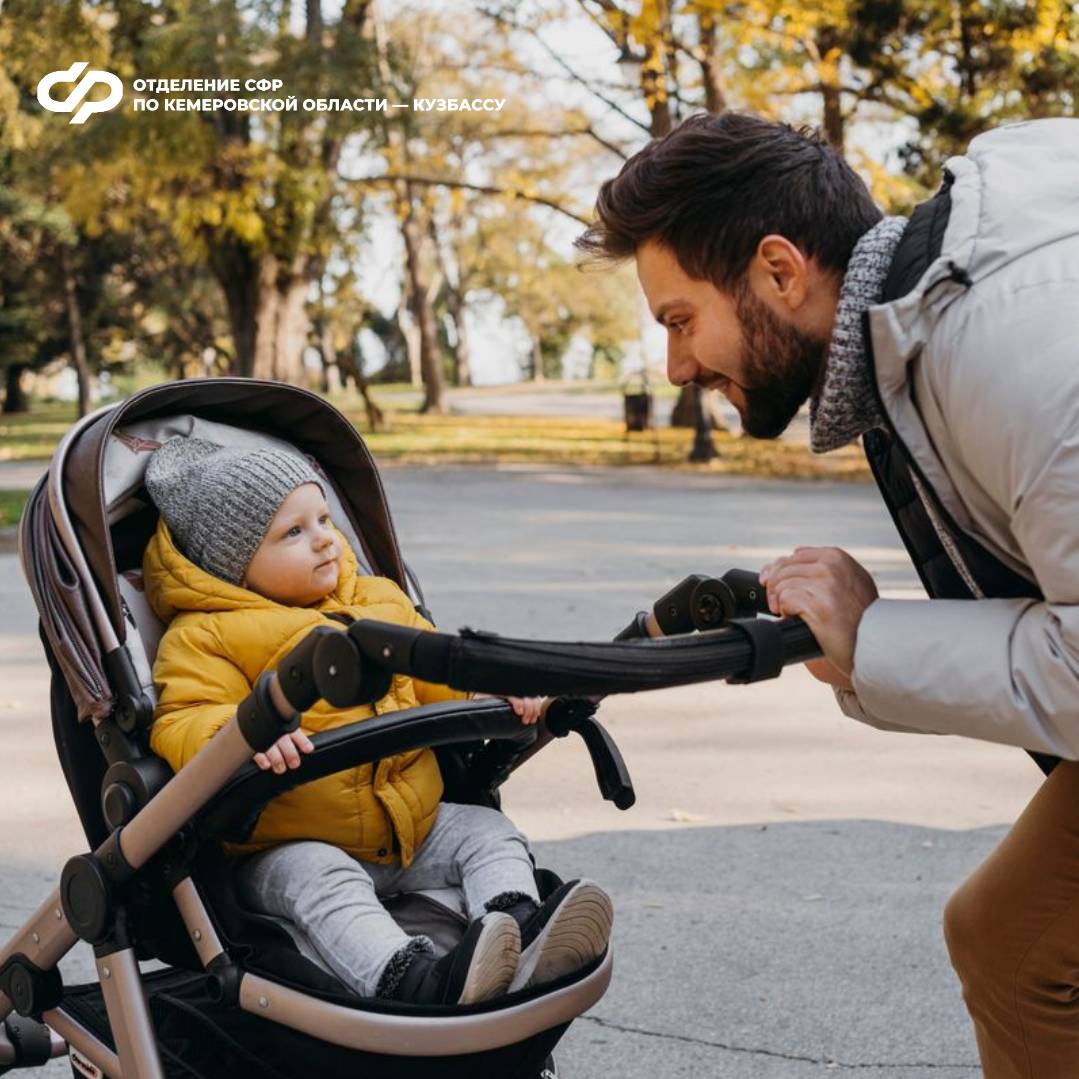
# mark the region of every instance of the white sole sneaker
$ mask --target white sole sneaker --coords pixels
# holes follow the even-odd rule
[[[522,951],[519,965],[508,991],[513,992],[558,979],[579,969],[600,956],[607,947],[613,922],[613,907],[609,896],[594,882],[583,880],[567,887],[565,893],[534,940]]]
[[[520,952],[520,931],[516,921],[509,915],[502,913],[492,913],[484,916],[482,928],[470,961],[461,994],[456,1003],[464,1005],[482,1002],[507,992],[519,966]]]

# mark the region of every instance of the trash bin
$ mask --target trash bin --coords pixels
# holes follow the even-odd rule
[[[653,395],[647,390],[641,390],[636,392],[625,391],[624,396],[624,415],[627,432],[642,432],[648,430],[652,427],[652,415]]]

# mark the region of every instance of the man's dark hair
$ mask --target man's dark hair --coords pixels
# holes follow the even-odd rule
[[[842,276],[857,240],[883,217],[864,184],[839,153],[813,129],[769,121],[745,113],[696,114],[666,136],[649,144],[627,161],[617,175],[602,185],[596,203],[596,220],[574,243],[586,255],[605,261],[618,261],[633,256],[641,245],[652,239],[669,248],[690,278],[711,280],[716,286],[730,291],[744,274],[761,238],[773,232],[784,236],[824,268]]]

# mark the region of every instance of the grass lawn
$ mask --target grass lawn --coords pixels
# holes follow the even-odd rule
[[[0,460],[23,460],[48,459],[62,436],[76,418],[76,411],[73,404],[43,404],[35,403],[30,412],[14,414],[0,414]]]
[[[694,438],[690,429],[663,427],[651,432],[627,436],[620,421],[573,417],[421,416],[411,412],[390,413],[387,431],[363,434],[377,460],[415,464],[456,463],[523,463],[588,466],[657,465],[681,469],[775,477],[863,479],[868,475],[862,454],[856,447],[823,457],[812,455],[807,446],[784,442],[758,440],[716,432],[713,438],[721,456],[708,464],[693,465],[686,460]],[[363,430],[363,411],[349,411],[349,416]]]
[[[16,525],[22,512],[23,507],[30,492],[26,490],[0,490],[0,528],[12,527]]]

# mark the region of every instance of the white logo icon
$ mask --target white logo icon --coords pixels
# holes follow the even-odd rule
[[[112,73],[97,69],[86,71],[88,62],[76,62],[67,69],[49,73],[40,80],[37,89],[37,101],[46,109],[53,112],[75,112],[70,124],[83,124],[92,113],[106,111],[118,105],[123,95],[122,81]],[[109,94],[104,100],[89,102],[82,101],[97,83],[103,83],[109,87]],[[58,101],[50,96],[51,88],[58,83],[74,83],[78,83],[65,99]]]

